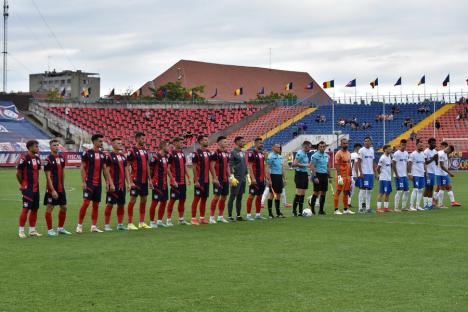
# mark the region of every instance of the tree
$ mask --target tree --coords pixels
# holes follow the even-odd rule
[[[205,92],[204,91],[204,85],[188,88],[183,87],[180,81],[176,82],[169,82],[156,88],[150,87],[151,96],[144,98],[152,99],[157,98],[155,99],[159,100],[181,101],[186,100],[203,100],[204,98],[198,94]]]

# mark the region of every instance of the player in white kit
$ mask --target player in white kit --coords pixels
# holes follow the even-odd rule
[[[364,140],[364,147],[360,148],[358,154],[358,160],[357,164],[358,178],[356,184],[360,189],[358,200],[359,200],[359,213],[372,213],[371,204],[371,196],[374,183],[374,177],[376,166],[374,162],[375,155],[374,154],[374,150],[372,146],[372,141],[370,137],[366,137]]]
[[[350,193],[348,197],[348,206],[351,207],[352,197],[353,196],[355,192],[354,192],[356,185],[356,181],[358,177],[357,168],[357,163],[359,155],[358,153],[360,148],[362,148],[362,144],[358,143],[354,144],[354,150],[351,154],[351,162],[352,176],[350,189]]]
[[[407,140],[403,138],[400,142],[399,148],[393,155],[393,159],[392,166],[395,176],[395,182],[397,191],[395,195],[395,204],[394,211],[398,212],[400,211],[399,206],[400,200],[401,198],[401,206],[403,211],[416,211],[415,209],[411,210],[406,207],[409,195],[409,183],[407,175],[408,171],[408,165],[409,155],[406,149]]]
[[[422,141],[418,140],[416,146],[416,150],[411,153],[409,157],[408,168],[409,173],[410,171],[409,179],[413,181],[413,190],[411,194],[410,205],[410,210],[424,211],[425,209],[420,206],[421,199],[423,195],[423,191],[425,187],[426,161],[426,156],[423,151],[424,147]]]
[[[377,200],[377,208],[376,212],[378,213],[391,212],[391,209],[389,207],[389,196],[392,191],[391,176],[392,161],[390,153],[392,149],[390,145],[384,145],[383,148],[384,154],[382,154],[379,160],[377,168],[377,172],[379,173],[379,194]],[[384,208],[382,208],[382,199],[383,203]]]
[[[437,169],[438,155],[436,148],[436,139],[431,137],[428,141],[428,148],[426,148],[424,152],[426,159],[425,163],[427,171],[426,178],[425,188],[423,200],[425,209],[429,210],[433,208],[433,202],[434,186],[436,185],[436,181],[435,174]]]
[[[455,177],[450,170],[448,155],[454,151],[454,145],[449,145],[445,142],[441,142],[441,146],[448,145],[445,149],[438,152],[438,166],[436,172],[437,184],[439,188],[438,197],[438,208],[446,208],[443,203],[444,194],[445,190],[446,190],[450,200],[451,206],[462,206],[459,202],[455,201],[454,194],[452,190],[451,180],[450,177]]]

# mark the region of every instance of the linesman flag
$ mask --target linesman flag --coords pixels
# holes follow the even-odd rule
[[[374,79],[376,80],[370,82],[370,85],[372,88],[373,89],[377,86],[379,85],[378,80],[378,78]]]
[[[241,87],[237,89],[235,89],[234,94],[236,96],[242,95],[243,93],[243,88]]]
[[[402,84],[402,77],[399,77],[397,81],[394,85],[395,86],[401,86]]]
[[[450,75],[448,74],[444,81],[443,82],[442,84],[444,88],[445,87],[450,83]]]
[[[423,75],[418,83],[418,86],[422,84],[425,84],[425,75]]]
[[[329,80],[331,81],[327,81],[323,82],[323,88],[325,89],[330,88],[334,88],[334,80]]]
[[[356,79],[354,79],[352,80],[345,85],[345,87],[356,87]]]
[[[285,90],[292,90],[293,88],[293,82],[289,82],[285,87]]]

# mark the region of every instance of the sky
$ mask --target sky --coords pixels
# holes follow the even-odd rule
[[[140,0],[129,1],[101,0],[62,1],[54,0],[9,0],[8,41],[8,91],[29,91],[29,73],[68,69],[99,73],[101,78],[101,95],[106,94],[113,88],[119,93],[129,89],[137,89],[146,82],[153,79],[181,59],[228,64],[264,67],[269,67],[271,50],[271,67],[276,69],[306,71],[319,83],[334,78],[336,89],[326,91],[335,96],[354,96],[354,88],[343,88],[352,79],[357,78],[357,95],[376,94],[377,90],[372,90],[369,82],[379,77],[379,94],[424,93],[424,87],[416,85],[422,75],[426,75],[426,92],[448,92],[448,88],[442,88],[442,81],[450,72],[451,92],[468,91],[468,0],[437,1],[429,0],[384,1],[372,0],[296,0],[284,1],[268,0],[233,1],[183,0],[174,1]],[[401,75],[403,82],[402,89],[392,86]]]

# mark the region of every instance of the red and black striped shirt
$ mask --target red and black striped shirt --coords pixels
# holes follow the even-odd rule
[[[216,175],[218,178],[219,182],[223,182],[224,183],[228,182],[229,173],[228,170],[229,154],[218,149],[219,150],[217,150],[211,154],[210,160],[215,163],[215,171]]]
[[[152,183],[154,187],[158,187],[160,189],[166,189],[167,187],[167,174],[168,160],[167,156],[165,156],[159,153],[156,153],[151,159],[150,163],[150,167],[152,170],[153,175],[152,176]]]
[[[116,190],[125,191],[125,168],[127,165],[127,161],[125,156],[119,153],[111,152],[106,155],[106,164],[109,168],[110,175]]]
[[[22,178],[21,187],[23,190],[27,190],[33,192],[39,192],[39,171],[41,168],[41,163],[40,158],[36,155],[32,156],[27,154],[20,158],[19,162],[17,166],[17,169],[20,174]]]
[[[140,149],[137,147],[133,147],[129,152],[127,156],[127,160],[130,164],[132,169],[131,172],[131,177],[133,182],[143,184],[147,183],[149,174],[147,170],[149,162],[149,155],[147,149]]]
[[[185,180],[186,172],[186,159],[185,154],[181,151],[175,151],[175,150],[170,153],[168,158],[168,162],[170,166],[172,177],[177,184],[180,185],[185,185],[186,183],[186,178]]]
[[[209,150],[205,149],[206,150],[198,149],[193,153],[192,163],[197,165],[196,169],[198,180],[196,180],[200,183],[209,183],[209,176],[210,154]]]
[[[255,150],[248,152],[248,160],[249,164],[251,164],[253,172],[253,174],[257,182],[264,182],[265,176],[265,157],[263,153],[256,150]]]
[[[105,156],[103,152],[99,151],[95,151],[91,149],[82,153],[82,162],[85,166],[86,176],[86,184],[94,186],[101,186],[101,182],[102,172],[105,162]]]
[[[45,160],[44,165],[44,171],[49,171],[52,184],[54,190],[59,193],[64,191],[64,186],[63,173],[65,165],[65,159],[60,155],[54,156],[53,154],[49,154]],[[47,184],[47,193],[52,191]]]

